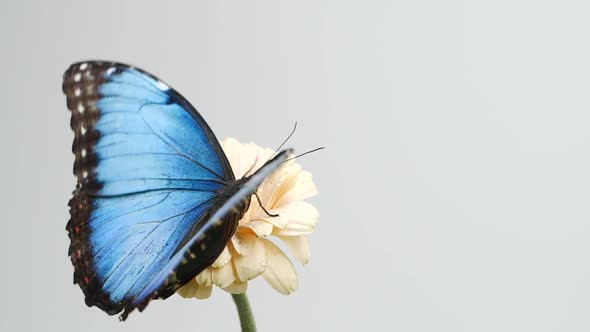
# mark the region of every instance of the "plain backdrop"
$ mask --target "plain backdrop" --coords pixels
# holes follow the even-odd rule
[[[590,4],[586,0],[387,1],[2,1],[0,6],[1,176],[0,183],[0,331],[238,331],[238,320],[230,296],[219,290],[207,301],[185,300],[177,296],[150,304],[146,311],[123,323],[95,308],[86,308],[80,288],[72,284],[72,267],[67,256],[67,205],[73,186],[70,120],[61,90],[62,72],[73,62],[86,59],[108,59],[131,63],[154,73],[185,95],[200,111],[219,138],[231,137],[274,148],[298,121],[300,127],[289,145],[301,152],[324,144],[328,149],[300,160],[313,174],[321,195],[313,200],[322,217],[311,239],[311,264],[299,269],[300,288],[293,296],[280,296],[261,279],[250,283],[249,294],[261,331],[590,331],[590,173],[590,42]]]

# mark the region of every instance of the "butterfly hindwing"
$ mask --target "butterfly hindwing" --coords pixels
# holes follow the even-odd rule
[[[112,314],[120,312],[125,304],[135,297],[158,269],[162,267],[174,253],[193,225],[201,226],[214,202],[211,198],[207,199],[203,195],[212,196],[208,193],[192,191],[156,191],[127,195],[115,198],[90,198],[82,190],[77,189],[70,204],[72,218],[68,226],[72,242],[70,255],[76,269],[75,280],[85,292],[87,305],[95,305]],[[224,247],[227,238],[218,238]],[[202,261],[206,257],[199,257]]]
[[[200,115],[181,95],[150,74],[126,65],[115,63],[91,61],[72,65],[64,74],[63,90],[67,97],[67,104],[72,114],[71,123],[75,136],[72,149],[75,155],[74,172],[79,182],[70,204],[71,218],[67,227],[71,239],[70,256],[75,268],[74,279],[84,291],[88,305],[96,305],[110,314],[118,313],[136,298],[152,280],[154,274],[169,263],[170,258],[197,232],[207,223],[212,212],[224,203],[217,193],[227,184],[235,179],[228,162],[216,138]],[[236,226],[232,221],[221,224],[221,235],[210,246],[211,250],[199,257],[190,257],[201,270],[207,267],[223,249]],[[178,285],[160,285],[160,295],[169,296]]]

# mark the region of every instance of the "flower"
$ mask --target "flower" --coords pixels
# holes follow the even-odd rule
[[[271,217],[263,211],[255,197],[252,197],[250,206],[239,223],[236,232],[221,254],[212,265],[203,271],[195,278],[179,289],[177,293],[186,298],[196,297],[200,299],[209,298],[213,284],[232,294],[245,293],[249,281],[261,275],[277,291],[282,294],[290,294],[298,288],[297,274],[293,265],[285,253],[271,239],[280,241],[287,247],[297,261],[304,265],[310,260],[310,252],[306,236],[312,232],[319,217],[318,210],[304,200],[318,194],[310,173],[301,169],[300,165],[293,160],[284,163],[259,186],[258,194],[264,207],[272,214],[279,214],[275,217]],[[237,140],[230,138],[220,142],[237,179],[249,171],[258,169],[273,153],[273,149],[263,148],[253,144],[241,144]]]

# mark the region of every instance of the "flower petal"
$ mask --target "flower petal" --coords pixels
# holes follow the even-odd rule
[[[217,258],[213,263],[211,266],[217,268],[225,266],[230,260],[231,259],[231,255],[227,246],[226,246],[223,251]]]
[[[210,285],[207,286],[203,285],[199,285],[194,295],[195,298],[200,299],[206,299],[210,297],[212,292],[212,286]]]
[[[255,236],[247,232],[236,232],[231,240],[233,247],[239,255],[247,255],[253,248],[255,244],[254,242],[256,238]]]
[[[197,290],[199,286],[193,278],[192,280],[191,280],[176,291],[181,296],[185,298],[190,298],[194,297]]]
[[[227,264],[221,267],[212,269],[212,282],[220,288],[224,288],[228,286],[235,281],[235,276],[233,266],[232,264]]]
[[[244,255],[235,255],[233,261],[237,277],[240,281],[245,282],[254,278],[263,273],[266,267],[266,257],[264,244],[258,239],[252,241],[252,248]]]
[[[285,243],[292,253],[295,258],[303,265],[307,264],[310,259],[310,252],[307,237],[303,235],[298,236],[279,236],[280,239]]]
[[[272,175],[263,182],[259,188],[259,195],[266,209],[272,209],[276,208],[284,195],[291,189],[298,174],[301,170],[301,166],[293,161],[289,161],[278,169],[274,171]]]
[[[212,293],[212,289],[211,285],[206,286],[204,285],[200,285],[193,279],[176,291],[181,296],[185,298],[192,298],[205,299],[209,297]]]
[[[241,178],[250,170],[255,170],[261,167],[268,158],[273,153],[273,149],[263,148],[252,143],[246,144],[241,144],[236,139],[228,138],[221,142],[221,146],[229,161],[236,178]]]
[[[226,292],[228,292],[232,294],[242,294],[246,292],[248,284],[247,282],[239,283],[241,282],[235,282],[233,283],[227,287],[223,288]]]
[[[258,215],[254,220],[260,220],[279,228],[283,228],[286,227],[289,221],[287,217],[286,219],[285,212],[289,213],[288,212],[290,211],[283,209],[277,209],[275,210],[270,210],[268,211],[272,214],[278,214],[278,216],[274,217],[268,216],[266,213]]]
[[[280,228],[275,228],[273,231],[273,235],[282,236],[288,236],[305,235],[312,232],[319,218],[319,213],[313,205],[303,201],[295,201],[280,209],[276,210],[279,214],[288,219],[288,223],[286,227]]]
[[[256,220],[252,220],[247,222],[242,225],[239,226],[238,231],[239,232],[241,227],[246,227],[252,231],[258,237],[265,237],[270,236],[273,230],[273,225],[263,220],[257,219]]]
[[[212,281],[212,268],[210,267],[203,271],[198,275],[197,275],[195,279],[198,284],[204,286],[211,286],[213,282]]]
[[[312,180],[312,176],[310,172],[306,171],[300,171],[292,181],[290,189],[282,196],[277,204],[279,207],[284,204],[295,201],[301,201],[314,196],[317,195],[317,188]]]
[[[276,290],[280,293],[286,295],[290,294],[296,290],[298,286],[297,274],[292,264],[286,255],[272,242],[266,239],[260,239],[264,244],[266,253],[267,265],[264,273],[263,274],[264,279]]]

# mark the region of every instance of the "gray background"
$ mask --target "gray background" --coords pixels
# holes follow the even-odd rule
[[[300,271],[300,289],[290,297],[280,296],[261,280],[252,283],[249,292],[261,331],[586,331],[590,330],[589,173],[590,8],[587,1],[499,1],[189,1],[185,2],[51,1],[3,1],[0,7],[1,64],[0,71],[1,110],[0,329],[4,331],[50,330],[55,331],[237,331],[238,323],[230,297],[218,290],[209,301],[187,301],[176,297],[151,304],[145,313],[133,315],[124,323],[84,304],[80,289],[72,284],[72,268],[66,253],[69,242],[64,227],[68,217],[67,202],[73,187],[70,121],[61,90],[61,74],[71,62],[92,58],[112,59],[131,63],[153,72],[184,94],[201,112],[219,137],[231,137],[275,147],[298,120],[300,127],[290,145],[301,151],[325,144],[329,149],[300,160],[313,173],[321,195],[313,200],[323,216],[311,239],[312,261]]]

